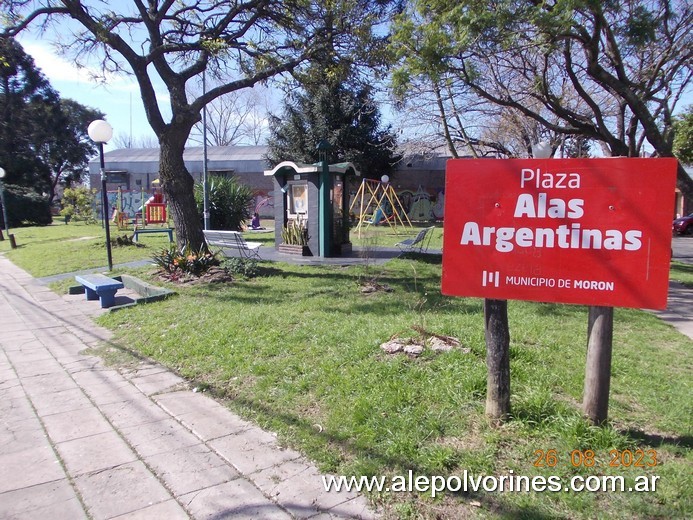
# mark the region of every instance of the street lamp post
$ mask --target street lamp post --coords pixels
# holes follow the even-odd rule
[[[207,117],[206,104],[203,108],[203,224],[204,230],[210,230],[209,192],[208,181],[208,162],[207,139]],[[206,77],[204,69],[202,75],[202,80],[203,96],[206,92]]]
[[[98,144],[100,157],[100,168],[102,188],[102,207],[103,219],[106,235],[106,245],[109,272],[113,268],[112,259],[109,220],[108,213],[107,180],[105,170],[105,165],[103,147],[104,143],[106,143],[112,138],[113,130],[110,124],[103,120],[96,120],[91,122],[88,128],[88,134],[91,139]]]
[[[2,205],[2,210],[5,232],[12,244],[12,237],[10,236],[8,219],[7,214],[6,205],[4,195],[4,184],[3,180],[6,176],[6,172],[4,168],[0,167],[0,202]]]

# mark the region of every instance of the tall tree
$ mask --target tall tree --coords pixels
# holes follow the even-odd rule
[[[368,57],[367,49],[386,36],[375,32],[383,19],[389,16],[394,2],[386,0],[335,0],[328,2],[305,0],[214,0],[207,2],[176,2],[172,0],[133,0],[116,4],[94,0],[0,0],[10,22],[5,33],[13,35],[36,23],[65,23],[65,17],[70,18],[77,28],[70,43],[64,46],[65,52],[73,52],[78,59],[95,54],[100,57],[104,72],[131,73],[137,81],[148,121],[160,143],[160,178],[171,209],[179,247],[186,245],[196,249],[205,243],[193,193],[193,181],[184,164],[183,151],[191,129],[200,120],[202,108],[216,98],[297,69],[326,45],[345,53]],[[196,82],[204,70],[225,80],[203,94],[190,99],[186,86],[191,80]],[[169,95],[167,110],[163,110],[156,96],[155,79],[161,79]],[[328,31],[324,22],[329,19]]]
[[[47,179],[49,175],[47,167],[35,153],[35,134],[46,126],[43,117],[46,111],[55,109],[59,102],[59,96],[51,87],[47,80],[35,65],[32,58],[25,53],[20,45],[13,38],[0,38],[0,165],[8,172],[5,182],[34,188],[39,193],[48,190]]]
[[[0,162],[7,171],[10,183],[30,187],[38,193],[47,193],[49,204],[53,201],[58,184],[69,185],[75,181],[80,181],[88,160],[96,151],[95,145],[87,138],[86,129],[90,121],[103,117],[102,113],[84,106],[72,100],[61,99],[31,59],[17,42],[8,38],[0,38],[0,56],[2,60],[0,67],[0,109],[3,117],[0,126]]]
[[[318,144],[324,139],[330,143],[329,162],[353,162],[364,176],[377,178],[390,173],[397,161],[395,150],[396,140],[389,128],[382,128],[380,112],[374,101],[370,88],[341,76],[323,77],[318,71],[329,70],[318,67],[314,74],[286,99],[282,114],[270,116],[270,133],[268,159],[273,165],[285,160],[315,164],[319,159]]]
[[[207,140],[209,145],[216,146],[251,145],[260,145],[267,141],[268,133],[268,117],[271,101],[268,91],[255,87],[255,88],[229,94],[219,98],[207,105]],[[190,136],[190,142],[202,145],[203,133],[202,123],[197,123]]]
[[[601,142],[605,153],[618,156],[637,156],[647,150],[646,142],[657,156],[669,157],[673,155],[672,115],[683,94],[689,89],[693,75],[693,7],[687,1],[639,0],[548,2],[497,1],[490,10],[488,3],[465,0],[452,4],[438,0],[413,0],[407,13],[398,20],[396,48],[402,58],[400,76],[422,68],[434,77],[449,74],[479,96],[498,106],[512,108],[555,132],[578,135]],[[678,181],[683,191],[693,194],[693,182],[680,167]]]
[[[412,0],[408,11],[397,22],[396,50],[403,63],[401,76],[421,67],[435,79],[449,74],[480,97],[498,106],[511,108],[555,132],[578,135],[601,142],[605,153],[616,156],[638,156],[646,150],[645,143],[660,157],[673,157],[673,114],[677,105],[690,86],[693,75],[693,6],[687,0],[612,0],[605,2],[586,0],[535,2],[500,0],[492,3],[467,0],[451,3],[440,0]],[[591,306],[589,316],[589,340],[583,409],[594,424],[606,421],[611,360],[613,308]],[[693,194],[693,181],[679,165],[678,183],[683,193]],[[503,321],[500,312],[496,312],[499,323]],[[545,116],[552,113],[556,120]],[[491,342],[486,343],[491,354]]]
[[[326,140],[330,145],[328,162],[353,162],[365,176],[378,178],[391,172],[398,159],[395,155],[396,141],[390,127],[382,128],[380,111],[375,100],[373,86],[383,71],[377,66],[387,64],[387,56],[379,53],[380,49],[371,48],[367,63],[372,67],[365,68],[357,53],[347,56],[340,54],[338,47],[331,42],[316,53],[310,67],[294,76],[295,81],[286,85],[287,94],[281,115],[272,115],[269,120],[270,132],[268,159],[273,165],[285,160],[313,163],[319,160],[318,144]],[[326,18],[326,24],[329,28],[336,23],[336,11]]]
[[[674,126],[674,137],[673,148],[675,156],[684,164],[693,164],[693,105],[690,105],[684,113],[677,117]]]
[[[61,99],[57,106],[45,106],[39,107],[39,113],[43,112],[44,116],[40,130],[35,133],[35,145],[34,149],[37,156],[46,167],[48,175],[45,181],[48,185],[49,204],[53,202],[56,195],[56,189],[58,185],[70,187],[74,183],[80,183],[83,179],[88,161],[97,152],[96,145],[90,139],[87,133],[87,128],[90,122],[104,117],[102,112],[86,107],[71,99]]]
[[[127,134],[119,134],[114,136],[113,143],[116,148],[123,148],[127,149],[140,148],[154,148],[158,147],[158,142],[154,135],[141,135],[137,137]]]

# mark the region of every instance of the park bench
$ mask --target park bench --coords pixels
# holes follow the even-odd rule
[[[242,258],[254,258],[260,260],[259,249],[262,244],[261,242],[250,242],[246,241],[239,232],[233,231],[211,230],[203,230],[206,241],[209,246],[214,246],[219,247],[226,256],[228,256],[224,250],[225,249],[237,250]]]
[[[115,303],[115,295],[118,289],[124,288],[123,283],[119,281],[106,276],[102,274],[88,274],[84,275],[79,275],[75,276],[76,281],[85,287],[86,297],[87,300],[93,300],[100,299],[101,307],[106,308],[113,306]]]
[[[149,228],[139,228],[135,227],[134,232],[133,238],[134,242],[138,242],[139,234],[162,233],[167,233],[169,238],[169,242],[173,242],[173,228],[155,228],[157,227]]]
[[[436,226],[431,226],[426,228],[421,229],[417,235],[413,238],[407,239],[395,244],[403,252],[426,252],[430,243],[432,236],[432,231]]]

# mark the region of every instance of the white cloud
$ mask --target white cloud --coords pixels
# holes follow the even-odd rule
[[[80,83],[94,83],[89,70],[85,68],[80,68],[76,66],[74,62],[70,62],[56,54],[54,50],[48,46],[44,44],[36,42],[28,42],[20,41],[26,53],[32,56],[36,65],[50,81],[64,81]]]
[[[32,40],[18,40],[26,53],[32,56],[36,65],[52,84],[62,83],[95,88],[103,88],[107,90],[125,92],[138,92],[138,87],[136,81],[125,74],[121,75],[106,73],[106,81],[95,79],[103,76],[101,69],[97,67],[80,67],[73,62],[59,55],[49,43],[31,39]]]

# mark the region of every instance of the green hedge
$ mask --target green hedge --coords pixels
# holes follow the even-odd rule
[[[23,224],[42,225],[47,225],[52,223],[52,217],[47,197],[39,194],[29,188],[20,186],[6,184],[4,187],[4,198],[7,205],[7,216],[9,223],[9,227],[16,227]],[[0,219],[4,228],[4,219],[0,213]]]

